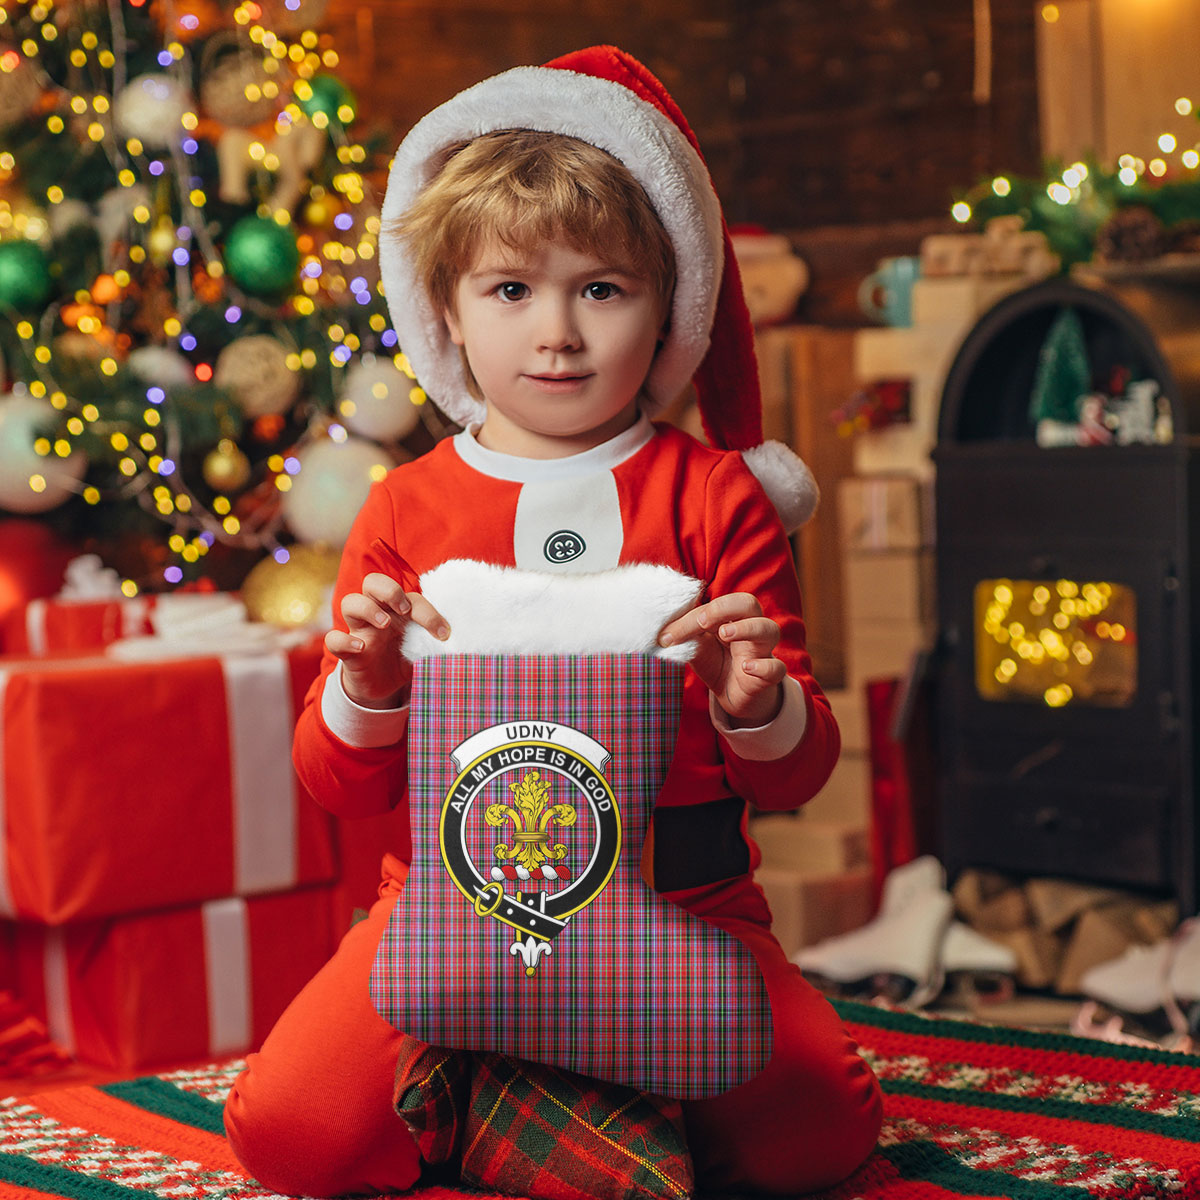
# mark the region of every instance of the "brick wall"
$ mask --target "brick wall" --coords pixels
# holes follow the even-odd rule
[[[1034,172],[1039,159],[1033,5],[1027,0],[990,0],[993,35],[992,100],[973,104],[975,38],[972,4],[957,0],[622,0],[332,0],[329,23],[343,56],[341,74],[359,91],[366,113],[400,137],[426,110],[481,78],[514,65],[539,62],[587,44],[614,41],[640,57],[670,88],[697,131],[730,219],[790,230],[833,225],[867,225],[945,217],[952,189],[993,170]]]

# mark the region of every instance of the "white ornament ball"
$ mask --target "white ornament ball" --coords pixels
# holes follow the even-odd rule
[[[138,138],[146,147],[159,149],[169,147],[181,140],[183,130],[181,122],[184,114],[193,108],[193,102],[188,91],[181,82],[165,74],[152,73],[136,77],[116,96],[113,105],[114,128],[125,138]]]
[[[128,187],[121,186],[104,193],[97,203],[96,227],[101,245],[101,250],[108,260],[115,257],[115,249],[120,244],[128,244],[133,236],[133,212],[140,206],[151,207],[153,202],[150,190],[141,184],[134,184]]]
[[[247,335],[230,343],[219,353],[214,374],[214,384],[230,391],[238,405],[249,418],[285,413],[295,401],[301,389],[301,376],[287,364],[288,352],[278,340],[269,335]]]
[[[292,487],[283,495],[282,510],[285,521],[299,540],[308,544],[322,543],[339,548],[345,543],[354,520],[363,504],[373,483],[395,464],[382,448],[364,439],[350,437],[343,441],[325,439],[312,443],[297,455],[302,467],[293,478]]]
[[[68,198],[57,204],[51,205],[47,213],[48,228],[52,238],[60,238],[78,226],[91,226],[94,222],[94,216],[90,205],[80,199]]]
[[[200,85],[200,99],[206,113],[221,124],[239,127],[249,127],[273,117],[280,104],[267,92],[273,76],[267,71],[262,52],[252,53],[241,49],[218,58],[205,73]]]
[[[36,452],[35,443],[55,422],[55,411],[48,401],[34,397],[22,388],[0,398],[0,509],[23,514],[44,512],[56,507],[72,495],[86,468],[86,457],[78,450],[65,459],[52,454],[43,457]]]
[[[127,356],[127,366],[138,379],[148,385],[155,385],[165,388],[182,388],[195,384],[194,371],[187,358],[177,351],[168,347],[148,345],[135,349]]]
[[[420,413],[409,397],[415,383],[388,357],[366,354],[348,369],[338,409],[339,418],[349,430],[364,437],[383,442],[400,440],[412,432],[419,423]]]

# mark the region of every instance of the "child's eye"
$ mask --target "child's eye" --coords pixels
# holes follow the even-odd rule
[[[516,301],[524,298],[528,291],[527,286],[522,283],[514,281],[508,281],[499,285],[497,292],[500,298],[506,301]]]
[[[601,281],[589,283],[584,290],[587,298],[600,301],[610,299],[618,294],[619,290],[615,284]]]

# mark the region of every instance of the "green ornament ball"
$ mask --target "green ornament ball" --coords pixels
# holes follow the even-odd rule
[[[246,291],[256,295],[273,296],[283,292],[295,282],[301,258],[294,230],[269,218],[251,215],[241,218],[232,228],[225,242],[225,262],[230,275]]]
[[[356,116],[356,100],[352,91],[337,77],[327,74],[318,74],[308,81],[306,86],[297,89],[296,100],[299,107],[311,119],[322,113],[330,123],[336,122],[343,126],[350,124]]]
[[[20,311],[36,308],[47,300],[51,293],[52,285],[49,261],[44,251],[34,242],[21,240],[0,243],[0,308],[8,308]]]

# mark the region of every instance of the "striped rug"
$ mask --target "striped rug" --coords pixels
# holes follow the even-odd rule
[[[1023,1032],[840,1002],[839,1009],[883,1083],[887,1116],[878,1150],[854,1176],[817,1200],[952,1200],[957,1197],[1008,1197],[1014,1200],[1125,1200],[1129,1198],[1200,1199],[1200,1057],[1109,1044],[1056,1034]],[[36,1200],[40,1197],[107,1200],[226,1198],[230,1200],[266,1200],[271,1194],[241,1173],[221,1133],[221,1103],[239,1063],[98,1086],[69,1087],[0,1101],[0,1200]],[[479,1194],[438,1186],[409,1192],[413,1200],[447,1200]]]

